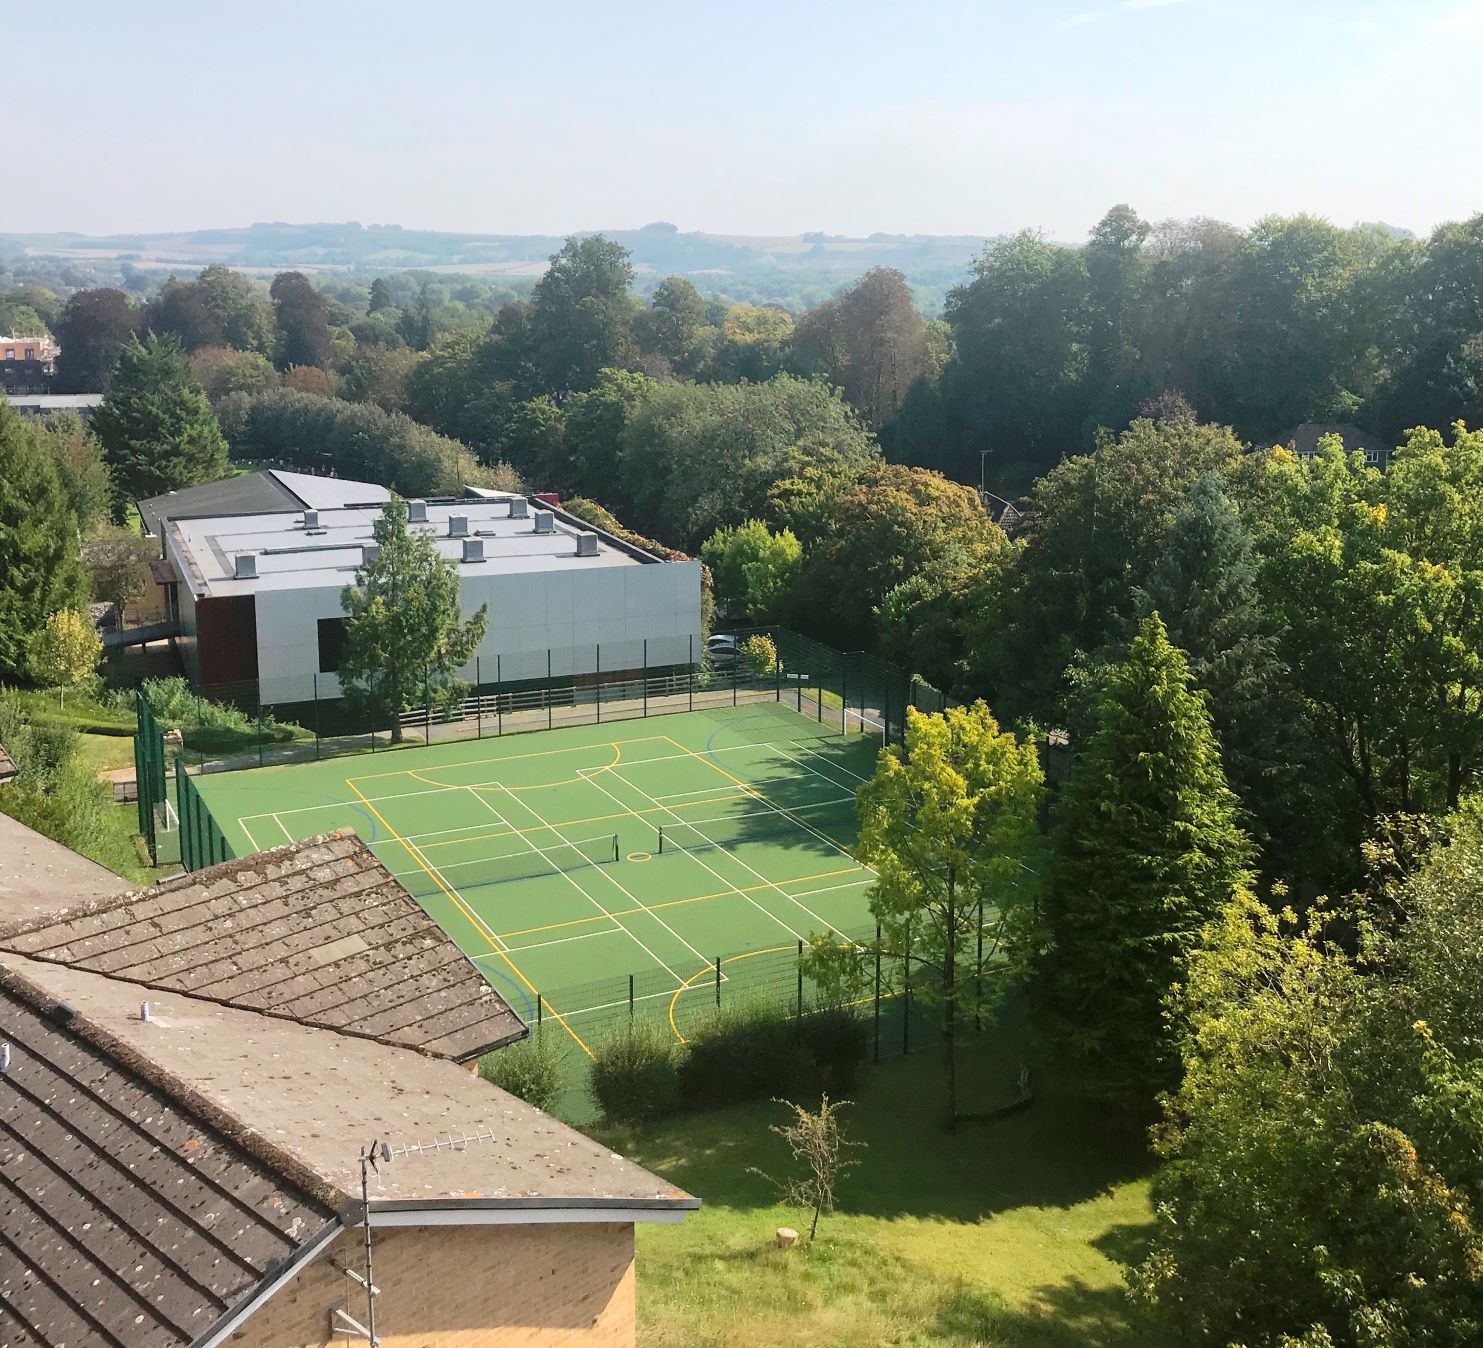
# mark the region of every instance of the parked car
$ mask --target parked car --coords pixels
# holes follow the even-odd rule
[[[706,645],[706,655],[713,667],[720,669],[728,669],[737,663],[740,657],[740,640],[732,634],[717,634],[708,638]]]

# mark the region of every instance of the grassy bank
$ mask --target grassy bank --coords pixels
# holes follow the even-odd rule
[[[640,1348],[734,1348],[765,1343],[780,1348],[848,1348],[878,1344],[933,1348],[1128,1348],[1159,1343],[1130,1322],[1118,1261],[1137,1258],[1148,1228],[1147,1157],[1138,1139],[1110,1135],[1100,1114],[1051,1073],[1037,1083],[1037,1102],[1025,1113],[945,1134],[937,1123],[939,1061],[930,1052],[868,1070],[848,1111],[852,1136],[869,1144],[843,1188],[839,1213],[825,1220],[813,1247],[778,1251],[771,1243],[776,1226],[799,1224],[750,1166],[776,1173],[784,1166],[780,1143],[766,1128],[783,1117],[776,1105],[754,1105],[683,1118],[636,1132],[609,1130],[601,1134],[614,1146],[704,1199],[704,1209],[679,1226],[639,1228]],[[1023,1028],[1011,1024],[969,1051],[964,1074],[973,1085],[968,1109],[1006,1101],[1027,1050]]]

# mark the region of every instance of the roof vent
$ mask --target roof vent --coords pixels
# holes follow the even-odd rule
[[[236,554],[235,559],[234,579],[253,579],[257,578],[256,556],[252,554]]]
[[[307,531],[319,528],[319,512],[316,510],[311,510],[305,509],[303,517],[303,526]]]
[[[464,538],[462,548],[462,560],[466,563],[484,562],[484,541],[480,538]]]
[[[522,519],[528,517],[528,501],[524,498],[516,498],[509,500],[509,517],[513,519]]]
[[[469,532],[469,517],[465,515],[450,515],[448,522],[448,536],[452,538],[462,538],[467,536]]]
[[[581,557],[594,557],[598,555],[598,539],[596,533],[583,531],[576,534],[576,556]]]
[[[425,500],[413,498],[406,502],[409,523],[423,523],[427,521],[427,504]]]
[[[368,565],[379,561],[381,549],[379,544],[371,543],[362,546],[362,565]]]
[[[534,533],[539,534],[550,534],[555,532],[555,522],[554,515],[548,511],[536,511],[534,515]]]

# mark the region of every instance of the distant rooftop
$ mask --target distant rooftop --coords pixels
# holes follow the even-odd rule
[[[187,573],[181,577],[199,597],[247,594],[270,590],[342,587],[352,582],[381,513],[379,504],[367,503],[320,509],[312,520],[302,511],[171,519],[170,528]],[[410,527],[434,538],[441,554],[458,565],[461,575],[500,575],[639,565],[661,559],[593,529],[572,517],[521,496],[487,496],[408,503],[426,517]],[[249,557],[254,576],[239,578],[237,558]],[[579,536],[585,536],[588,554],[579,555]]]
[[[6,395],[8,403],[19,411],[53,411],[94,409],[100,405],[105,395],[99,393],[82,394],[22,394]]]
[[[173,991],[401,1045],[462,1062],[524,1037],[525,1027],[457,947],[348,829],[167,880],[149,889],[98,898],[37,918],[0,927],[0,950],[100,973],[155,991]]]
[[[181,517],[245,514],[383,502],[390,497],[387,488],[371,483],[272,469],[234,475],[217,481],[166,493],[137,502],[145,533],[158,536],[163,520]]]

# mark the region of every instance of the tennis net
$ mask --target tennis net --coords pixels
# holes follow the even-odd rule
[[[587,867],[614,863],[620,858],[618,835],[612,834],[588,840],[530,849],[517,853],[442,863],[433,861],[412,843],[406,847],[422,865],[392,874],[413,896],[424,897],[443,892],[444,886],[461,891],[514,881],[570,872]]]

